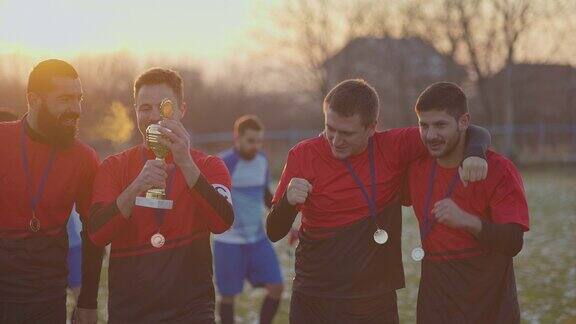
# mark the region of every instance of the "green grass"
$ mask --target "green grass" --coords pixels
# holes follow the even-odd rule
[[[574,167],[569,168],[522,169],[530,209],[531,229],[525,236],[524,250],[515,258],[515,270],[523,323],[576,323],[576,174]],[[400,323],[414,323],[417,291],[420,272],[420,264],[410,260],[410,251],[419,241],[415,218],[410,209],[404,209],[403,249],[406,278],[406,288],[398,291]],[[257,323],[260,304],[265,293],[261,290],[253,289],[246,283],[244,294],[238,298],[236,306],[237,323]],[[275,246],[282,264],[287,286],[281,306],[275,321],[276,324],[288,323],[290,284],[293,277],[293,261],[284,240]],[[106,282],[107,268],[103,267],[99,303],[100,319],[106,318]]]

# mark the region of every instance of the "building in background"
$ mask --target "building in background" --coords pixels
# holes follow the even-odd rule
[[[440,81],[450,81],[461,84],[467,80],[467,74],[465,68],[439,52],[432,46],[419,38],[385,38],[364,37],[354,39],[324,63],[324,67],[329,87],[333,86],[345,79],[354,78],[363,78],[375,87],[379,94],[382,112],[380,119],[381,126],[388,127],[397,127],[414,124],[415,120],[412,108],[419,93],[430,84]]]

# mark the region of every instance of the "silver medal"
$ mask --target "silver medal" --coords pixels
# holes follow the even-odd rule
[[[387,242],[388,238],[388,234],[385,230],[378,228],[375,232],[373,236],[375,242],[379,244],[383,244]]]
[[[412,250],[411,255],[412,259],[417,262],[423,260],[424,256],[425,256],[425,252],[422,247],[417,247]]]
[[[153,235],[152,236],[150,240],[152,246],[156,248],[158,248],[162,247],[165,243],[165,238],[162,234],[158,233],[157,233]]]
[[[33,212],[33,216],[30,220],[29,223],[29,227],[32,232],[38,232],[40,229],[40,222],[38,218],[37,219],[35,215]]]

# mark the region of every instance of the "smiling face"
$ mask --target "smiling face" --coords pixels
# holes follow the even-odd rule
[[[430,154],[437,159],[458,160],[458,151],[462,151],[465,141],[465,134],[470,122],[470,116],[468,112],[467,99],[463,91],[458,85],[448,82],[437,82],[428,87],[420,94],[415,106],[415,110],[418,118],[421,137],[422,141],[427,148]]]
[[[375,132],[376,123],[365,126],[362,121],[360,115],[356,114],[349,117],[342,116],[331,109],[326,109],[324,113],[325,117],[325,127],[324,134],[330,145],[331,151],[335,158],[340,159],[345,159],[351,156],[361,153],[367,147],[369,139]]]
[[[376,128],[379,111],[379,99],[376,90],[365,81],[360,79],[349,79],[341,82],[332,89],[326,96],[323,103],[323,109],[325,120],[325,126],[324,135],[329,143],[333,156],[338,159],[345,159],[353,155],[359,154],[367,147],[369,139],[374,133]]]
[[[422,141],[428,150],[431,156],[439,159],[448,157],[455,152],[456,148],[465,140],[465,134],[469,124],[470,116],[466,113],[457,119],[453,116],[449,114],[444,110],[432,110],[428,111],[417,112],[419,123],[419,127]]]
[[[51,78],[51,86],[49,90],[41,92],[32,92],[28,93],[28,98],[30,109],[30,113],[33,119],[37,131],[55,144],[65,146],[74,140],[78,132],[78,120],[80,116],[83,97],[82,85],[79,78],[64,77],[56,76]]]

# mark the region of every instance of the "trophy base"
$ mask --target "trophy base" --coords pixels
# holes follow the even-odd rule
[[[137,197],[135,203],[135,205],[143,207],[158,209],[172,209],[173,205],[173,201],[171,200],[160,199],[156,199],[145,197]]]
[[[163,189],[151,189],[146,192],[146,198],[149,199],[165,200],[166,198],[165,190]]]

